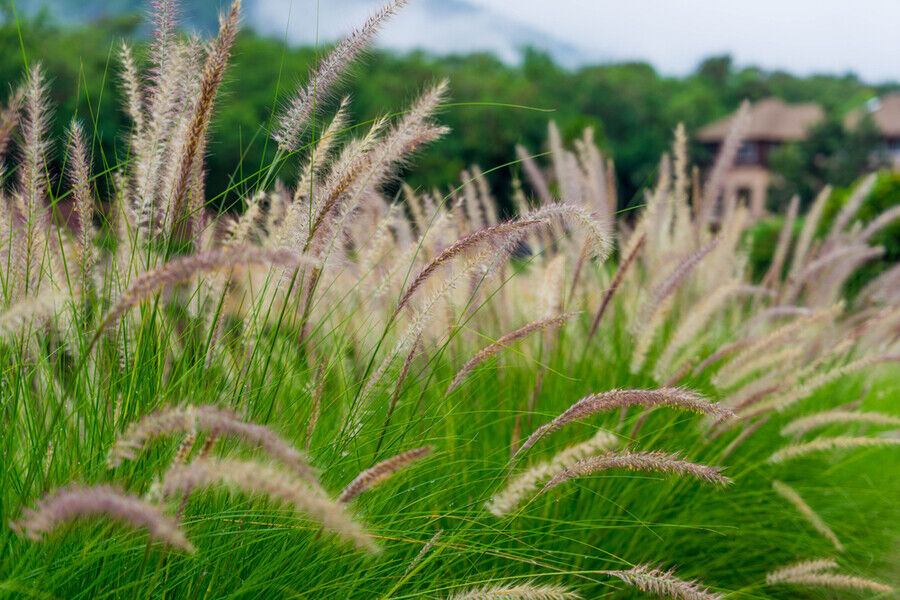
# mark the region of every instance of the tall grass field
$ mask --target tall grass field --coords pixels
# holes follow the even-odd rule
[[[687,132],[679,126],[639,209],[619,212],[612,160],[599,152],[590,129],[569,145],[550,122],[545,148],[511,148],[505,169],[516,174],[507,198],[496,199],[477,165],[439,190],[412,189],[395,181],[436,138],[455,135],[440,124],[453,82],[436,82],[374,122],[350,123],[336,83],[404,1],[391,0],[321,58],[306,80],[279,103],[270,124],[271,160],[235,179],[243,210],[228,214],[204,191],[204,158],[215,142],[208,134],[240,22],[240,0],[222,15],[218,36],[207,41],[179,34],[174,0],[154,0],[148,52],[121,46],[112,66],[132,125],[116,158],[95,155],[89,114],[73,118],[66,140],[50,140],[45,132],[56,115],[47,98],[53,74],[31,61],[0,112],[0,303],[0,465],[0,592],[4,598],[83,599],[162,598],[553,600],[575,598],[673,598],[685,600],[792,598],[896,598],[900,570],[900,266],[889,269],[850,298],[844,286],[857,269],[884,252],[870,240],[900,217],[896,208],[863,223],[856,215],[875,179],[862,178],[834,218],[822,218],[831,191],[824,188],[804,215],[792,201],[765,277],[752,279],[745,234],[754,223],[744,205],[721,193],[747,123],[745,105],[713,166],[701,172],[689,164]],[[64,173],[49,173],[50,154],[64,156]]]

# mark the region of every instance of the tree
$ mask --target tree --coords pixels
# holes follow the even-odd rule
[[[770,170],[781,180],[770,189],[770,208],[779,211],[793,195],[798,195],[807,205],[825,185],[847,187],[861,175],[884,164],[884,157],[881,152],[879,130],[868,113],[854,128],[847,128],[835,113],[831,113],[820,123],[811,129],[806,140],[784,145],[771,153],[769,159]]]
[[[710,57],[702,61],[697,69],[697,76],[704,79],[718,87],[724,88],[727,84],[731,74],[733,61],[730,55],[727,54],[723,55]]]

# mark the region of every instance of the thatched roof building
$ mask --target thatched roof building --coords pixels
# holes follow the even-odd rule
[[[900,138],[900,92],[894,92],[878,98],[874,98],[867,102],[864,106],[849,112],[845,119],[845,124],[850,128],[855,127],[866,113],[870,115],[874,123],[884,138]]]
[[[813,103],[795,104],[788,104],[778,98],[770,97],[751,104],[749,111],[749,120],[744,138],[747,141],[755,141],[779,143],[804,139],[809,129],[824,118],[824,110],[818,105]],[[730,131],[736,113],[731,114],[700,129],[697,134],[697,139],[702,142],[711,143],[723,141]]]
[[[771,151],[784,143],[805,139],[811,127],[824,119],[824,110],[818,104],[789,104],[773,96],[750,105],[743,137],[743,143],[738,151],[734,166],[726,177],[723,193],[726,198],[732,197],[749,207],[754,217],[764,214],[768,187],[774,183],[768,168],[768,162]],[[731,131],[737,113],[733,113],[700,129],[695,137],[709,148],[710,153],[714,155]]]

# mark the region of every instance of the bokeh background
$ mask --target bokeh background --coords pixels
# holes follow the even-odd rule
[[[900,3],[889,0],[866,0],[852,4],[831,0],[731,2],[643,0],[616,2],[601,0],[415,0],[383,30],[378,46],[356,69],[341,91],[351,96],[354,121],[362,124],[411,98],[415,90],[443,77],[450,77],[452,100],[440,117],[454,132],[422,155],[403,176],[414,188],[445,188],[458,182],[460,170],[476,163],[486,173],[498,198],[504,198],[516,175],[514,145],[541,153],[549,118],[554,120],[569,140],[591,125],[602,148],[614,159],[621,211],[628,211],[644,201],[636,192],[654,181],[660,155],[668,148],[674,127],[682,121],[694,139],[691,148],[696,163],[707,165],[716,148],[703,129],[733,113],[743,100],[813,106],[817,117],[797,125],[789,113],[765,116],[758,147],[747,146],[738,159],[766,170],[764,209],[770,216],[755,227],[758,270],[764,269],[784,205],[797,193],[806,206],[827,182],[836,187],[831,213],[836,211],[848,188],[863,172],[881,168],[878,184],[860,218],[900,202],[900,178],[893,172],[900,152],[900,87],[900,41],[892,26],[900,20]],[[306,74],[318,55],[379,5],[377,0],[245,0],[245,22],[215,119],[208,165],[208,188],[222,207],[229,210],[271,155],[266,133],[273,110]],[[0,79],[11,86],[21,80],[24,64],[40,57],[53,77],[51,95],[57,107],[56,139],[75,113],[93,126],[97,168],[120,161],[127,122],[120,108],[116,51],[123,38],[139,46],[146,35],[145,0],[0,0]],[[213,32],[221,5],[214,0],[183,0],[182,18],[186,34]],[[900,224],[882,233],[886,256],[863,270],[862,281],[900,257]],[[763,138],[792,127],[802,134]]]

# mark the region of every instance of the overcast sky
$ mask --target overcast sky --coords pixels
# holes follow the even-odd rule
[[[715,53],[730,52],[740,64],[752,63],[769,68],[783,68],[802,74],[813,72],[841,73],[851,69],[869,81],[900,80],[900,0],[512,0],[470,0],[586,48],[607,59],[639,58],[649,61],[665,73],[682,74],[693,69],[701,58]]]

